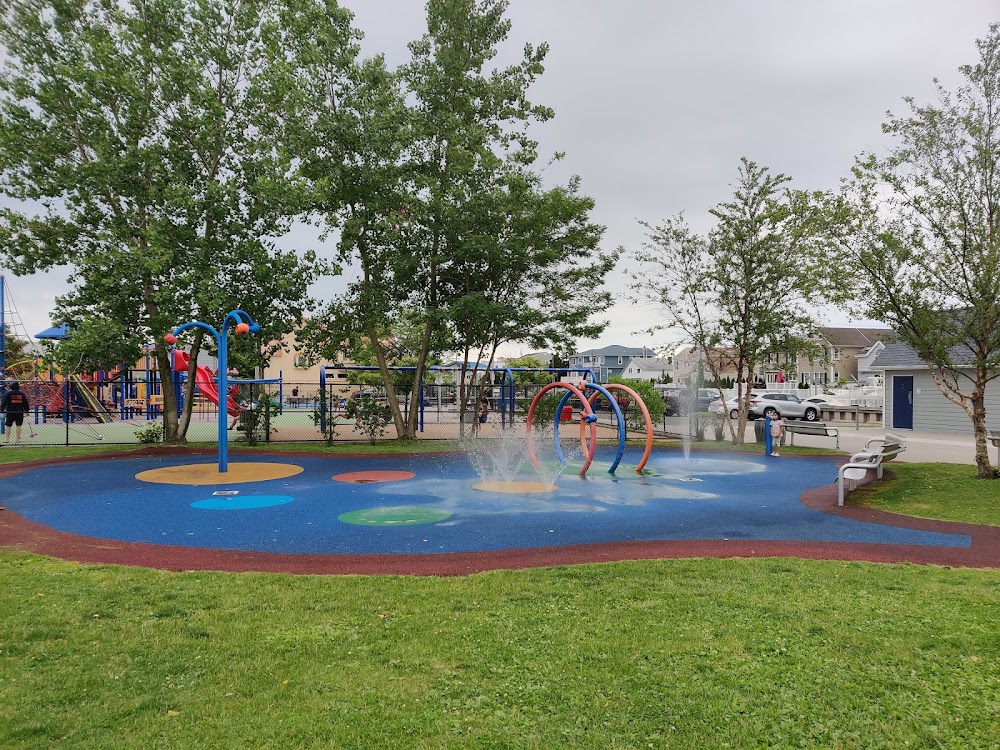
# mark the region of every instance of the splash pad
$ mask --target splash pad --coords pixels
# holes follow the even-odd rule
[[[571,464],[571,458],[576,458],[580,465],[579,476],[585,476],[595,461],[597,442],[595,401],[602,396],[607,400],[614,416],[617,430],[617,451],[607,470],[613,476],[619,467],[626,448],[627,427],[621,407],[610,391],[617,391],[634,401],[643,417],[646,436],[645,449],[635,468],[636,474],[642,475],[652,449],[653,434],[652,423],[647,407],[639,395],[632,389],[620,384],[601,385],[582,381],[577,384],[553,382],[540,389],[529,406],[524,433],[515,427],[501,432],[499,438],[475,438],[464,443],[464,448],[482,481],[472,486],[476,490],[509,494],[553,492],[556,488],[555,481]],[[558,404],[551,429],[535,421],[538,407],[547,392],[560,388],[566,391]],[[579,447],[570,442],[564,447],[560,434],[560,423],[571,420],[574,409],[568,401],[575,396],[579,413]],[[528,460],[535,471],[532,476],[521,476]],[[545,460],[539,458],[539,452],[551,454],[552,458]]]
[[[120,562],[176,569],[269,570],[358,573],[446,573],[641,557],[710,556],[716,548],[744,555],[782,554],[860,559],[927,559],[932,548],[934,558],[955,565],[970,548],[969,535],[855,520],[802,504],[803,494],[831,487],[826,478],[836,475],[836,457],[804,457],[776,463],[749,454],[692,455],[674,450],[651,452],[651,428],[644,449],[624,447],[624,419],[610,386],[550,384],[566,391],[556,415],[576,397],[579,434],[560,439],[560,418],[545,426],[533,419],[539,399],[533,400],[526,429],[505,429],[499,438],[476,438],[465,453],[388,456],[247,455],[223,474],[206,457],[159,455],[100,458],[0,471],[21,474],[5,503],[10,512],[0,515],[0,542],[83,561]],[[618,446],[611,460],[597,456],[595,401],[607,397],[618,426]]]

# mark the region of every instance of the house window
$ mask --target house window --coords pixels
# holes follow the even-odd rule
[[[301,369],[307,369],[310,367],[310,363],[308,359],[305,355],[299,355],[297,354],[294,359],[294,367]]]
[[[601,365],[605,364],[605,357],[600,355],[599,362]]]
[[[620,366],[623,362],[622,363],[622,358],[620,355],[617,359],[617,362]]]
[[[834,361],[840,360],[841,356],[841,351],[838,349],[834,349],[833,356]]]

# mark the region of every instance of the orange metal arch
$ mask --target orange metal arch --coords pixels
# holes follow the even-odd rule
[[[603,384],[604,388],[610,391],[618,390],[623,392],[630,396],[639,407],[643,415],[646,428],[646,441],[645,450],[641,459],[636,468],[636,472],[640,473],[648,460],[653,446],[653,434],[652,421],[646,405],[638,393],[629,387],[622,384],[613,383]],[[589,397],[589,403],[592,405],[598,396],[603,395],[597,390]]]

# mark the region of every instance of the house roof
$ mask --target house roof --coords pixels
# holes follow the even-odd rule
[[[634,366],[648,370],[664,370],[671,369],[672,365],[668,359],[656,357],[647,357],[633,356],[628,361],[628,365]]]
[[[885,348],[876,357],[870,366],[870,370],[905,369],[927,369],[929,364],[919,356],[916,351],[904,343],[897,341],[885,343]],[[950,354],[953,362],[959,366],[966,365],[970,362],[969,351],[965,346],[956,346],[950,348]]]
[[[845,347],[866,348],[871,346],[877,341],[883,341],[895,335],[893,330],[888,328],[833,327],[821,327],[819,331],[829,343],[835,346]]]
[[[588,356],[626,356],[630,357],[654,354],[655,350],[651,347],[630,347],[618,345],[610,345],[610,346],[577,352],[572,355],[573,357]]]

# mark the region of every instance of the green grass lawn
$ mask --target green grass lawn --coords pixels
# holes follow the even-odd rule
[[[1000,480],[978,479],[974,466],[944,463],[911,463],[893,462],[890,469],[892,476],[890,480],[869,484],[851,493],[849,503],[866,505],[898,513],[925,518],[1000,526]]]
[[[841,748],[994,748],[1000,724],[1000,571],[779,559],[645,561],[434,578],[170,572],[111,566],[83,566],[7,550],[0,552],[0,748],[129,748]],[[893,464],[898,479],[852,495],[869,503],[895,503],[894,510],[936,502],[946,512],[997,519],[987,506],[999,486],[975,478],[970,466]],[[74,447],[16,450],[22,461],[38,450],[72,456]]]
[[[159,571],[76,565],[6,551],[0,555],[0,747],[7,748],[662,748],[808,748],[995,747],[1000,731],[1000,572],[928,567],[786,560],[699,560],[622,563],[482,574],[460,578],[328,577]]]

